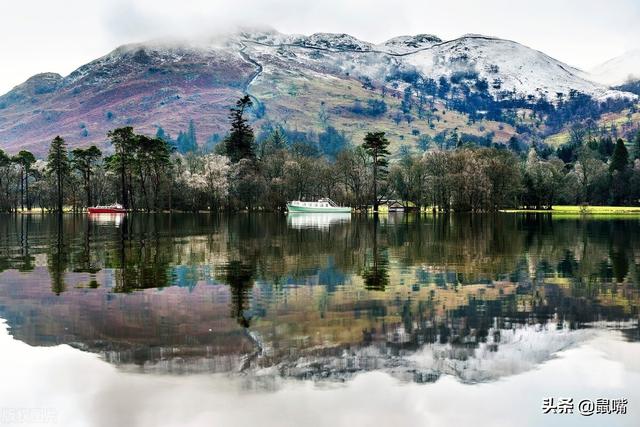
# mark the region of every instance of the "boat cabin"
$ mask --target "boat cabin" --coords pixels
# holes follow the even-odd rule
[[[312,201],[294,201],[290,202],[290,205],[294,206],[312,208],[324,208],[339,207],[336,203],[329,199],[320,199],[314,202]]]

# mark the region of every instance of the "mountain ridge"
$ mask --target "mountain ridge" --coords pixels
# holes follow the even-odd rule
[[[258,103],[251,120],[258,126],[277,122],[307,132],[318,133],[328,126],[334,126],[354,141],[362,137],[364,124],[389,130],[390,135],[401,141],[466,127],[464,113],[453,112],[445,119],[446,104],[479,91],[482,96],[540,99],[556,102],[560,93],[567,96],[574,90],[600,100],[624,97],[635,100],[635,95],[613,90],[588,80],[586,74],[543,53],[510,40],[475,34],[444,41],[433,35],[398,36],[376,45],[346,34],[318,33],[309,36],[283,34],[273,30],[247,32],[243,31],[196,41],[176,40],[157,40],[123,45],[63,76],[53,73],[38,73],[0,97],[0,148],[10,151],[26,148],[42,154],[52,136],[62,133],[72,146],[91,143],[104,144],[106,131],[116,126],[131,125],[148,134],[161,127],[176,135],[191,118],[198,123],[202,141],[213,135],[223,135],[227,128],[227,110],[239,96],[248,91]],[[424,97],[415,86],[438,78],[457,79],[450,94],[441,99],[433,92],[427,103],[434,114],[424,123],[424,99],[418,107],[415,98]],[[496,120],[466,130],[479,135],[487,129],[497,135],[498,141],[505,141],[514,133]],[[373,101],[387,103],[386,111],[377,116],[361,117],[351,111],[358,102],[365,104]],[[477,90],[478,81],[487,87]]]

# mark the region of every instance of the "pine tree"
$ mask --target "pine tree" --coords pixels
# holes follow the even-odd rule
[[[176,148],[178,152],[183,154],[186,153],[187,141],[186,143],[187,138],[187,134],[182,131],[179,131],[176,142]]]
[[[390,143],[385,136],[385,132],[370,132],[366,134],[362,147],[371,158],[372,162],[373,182],[373,209],[374,213],[378,212],[379,199],[378,198],[378,183],[386,176],[387,172],[388,162],[387,157],[390,153],[388,147]]]
[[[189,152],[193,152],[197,151],[198,146],[197,143],[196,131],[195,124],[193,120],[190,120],[189,123],[187,134],[187,144],[186,151]]]
[[[21,209],[24,210],[25,198],[26,195],[26,199],[27,209],[31,211],[31,205],[29,195],[29,176],[31,172],[31,167],[35,162],[36,160],[34,156],[31,152],[25,150],[21,150],[12,160],[20,166],[21,178],[20,188],[21,192]]]
[[[57,209],[59,214],[63,212],[64,192],[64,182],[68,179],[70,172],[70,164],[65,140],[59,136],[56,136],[51,143],[47,160],[47,173],[54,178],[56,185]]]
[[[107,136],[110,138],[115,149],[115,153],[112,157],[112,162],[113,168],[119,176],[120,180],[122,203],[125,209],[129,208],[129,200],[128,196],[129,184],[127,178],[129,174],[129,166],[133,161],[133,152],[137,142],[137,138],[133,131],[133,127],[129,127],[118,128],[108,132]]]
[[[167,139],[167,135],[164,130],[161,126],[158,126],[157,129],[155,136],[156,138],[161,139],[168,142]]]
[[[629,159],[629,155],[626,147],[622,139],[618,139],[611,158],[609,167],[611,172],[615,171],[622,172],[627,168]]]
[[[274,132],[273,132],[271,136],[270,141],[275,150],[284,149],[286,145],[286,138],[280,130],[279,128],[276,128]]]
[[[232,162],[236,163],[242,159],[255,159],[255,140],[253,130],[248,124],[247,120],[244,116],[245,111],[249,108],[251,108],[253,104],[249,96],[246,95],[237,101],[235,107],[230,108],[231,130],[229,135],[225,140],[225,152]]]
[[[638,131],[635,138],[634,142],[634,146],[633,159],[635,160],[640,159],[640,131]]]
[[[82,177],[86,195],[86,201],[88,207],[92,205],[91,178],[94,173],[94,168],[95,164],[102,155],[101,151],[94,145],[86,149],[78,148],[72,150],[72,166],[79,172]]]
[[[509,149],[513,151],[515,153],[520,153],[521,151],[520,143],[517,137],[514,135],[509,139],[508,144]]]
[[[272,131],[268,138],[265,139],[261,146],[261,151],[260,155],[262,159],[266,155],[270,155],[286,148],[286,136],[281,132],[279,128]]]
[[[605,161],[614,153],[615,145],[612,140],[610,136],[605,137],[607,138],[601,138],[598,147],[598,151],[600,154],[601,158]]]

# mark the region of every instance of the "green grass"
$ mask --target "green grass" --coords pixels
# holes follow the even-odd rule
[[[564,131],[550,136],[545,139],[544,142],[551,146],[551,147],[556,149],[560,146],[568,142],[569,140],[569,135],[568,131]]]
[[[511,209],[503,210],[503,212],[516,213],[548,213],[564,215],[636,215],[640,216],[640,207],[626,206],[590,206],[568,205],[559,205],[557,206],[553,206],[551,210],[537,210],[515,209]]]

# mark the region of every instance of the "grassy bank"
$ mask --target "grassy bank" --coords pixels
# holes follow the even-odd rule
[[[636,215],[640,216],[640,207],[628,206],[590,206],[568,205],[553,206],[552,210],[537,210],[515,209],[510,209],[504,210],[501,212],[516,213],[546,213],[570,215]]]

